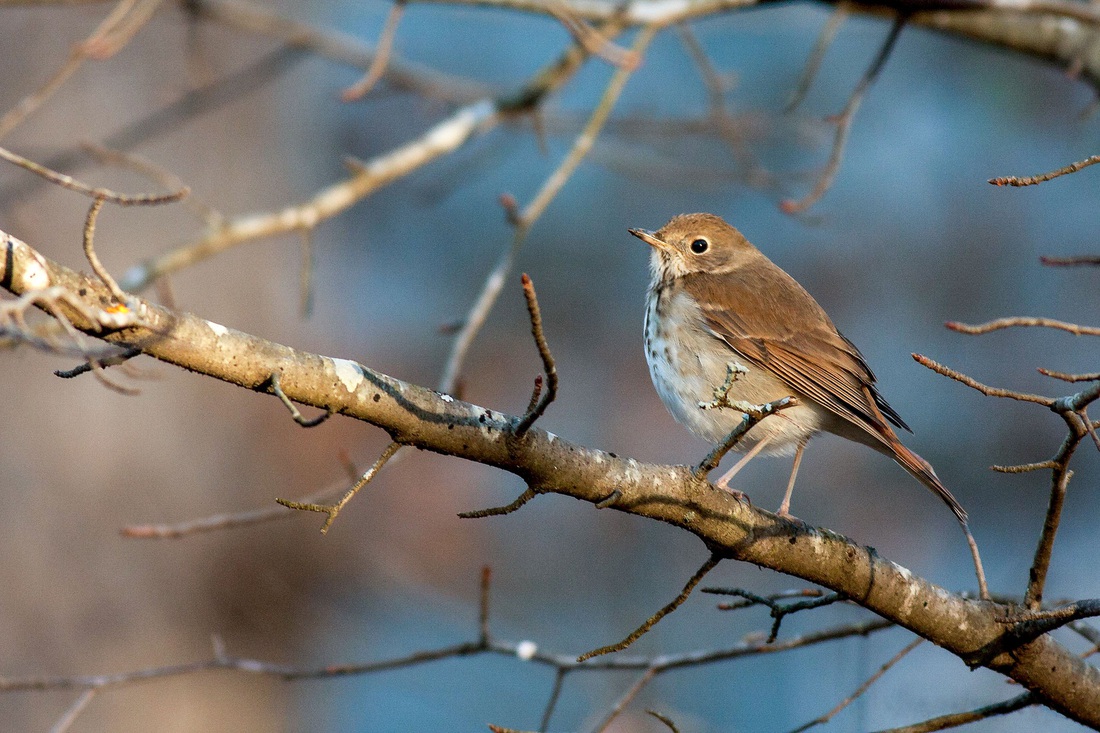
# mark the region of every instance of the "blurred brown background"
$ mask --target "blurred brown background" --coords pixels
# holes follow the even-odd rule
[[[909,28],[859,113],[836,185],[805,217],[780,214],[778,200],[805,193],[828,152],[833,127],[822,118],[839,111],[888,29],[883,22],[855,18],[843,27],[807,100],[794,116],[780,113],[828,11],[802,4],[694,23],[713,63],[736,78],[727,100],[755,156],[779,177],[774,188],[755,188],[713,129],[689,134],[681,122],[706,119],[706,90],[674,33],[659,35],[592,154],[534,228],[504,295],[469,357],[465,398],[498,410],[522,411],[538,366],[517,278],[526,270],[535,280],[563,385],[541,426],[574,440],[648,461],[693,463],[708,449],[669,418],[649,383],[640,342],[648,255],[625,228],[655,228],[675,213],[700,209],[724,215],[812,292],[873,365],[887,398],[917,432],[906,442],[930,461],[969,511],[994,592],[1022,593],[1047,498],[1047,475],[997,476],[987,466],[1046,459],[1063,437],[1061,421],[1038,407],[987,399],[917,366],[908,355],[918,350],[989,383],[1054,395],[1072,391],[1033,370],[1094,371],[1096,345],[1061,333],[1019,330],[972,338],[944,331],[944,320],[980,321],[1017,313],[1096,323],[1096,272],[1040,267],[1037,256],[1095,253],[1096,174],[1089,171],[1030,190],[994,189],[987,177],[1043,171],[1094,154],[1100,121],[1080,114],[1093,98],[1087,86],[1035,61]],[[162,542],[125,539],[119,527],[269,506],[274,497],[298,497],[343,478],[342,451],[364,469],[387,442],[381,431],[342,418],[303,431],[277,401],[142,359],[141,396],[122,397],[87,377],[62,382],[51,373],[74,362],[24,348],[0,355],[5,398],[0,409],[0,674],[14,676],[106,673],[208,658],[214,633],[235,653],[304,666],[378,659],[474,638],[479,567],[494,567],[492,626],[498,635],[573,654],[616,640],[672,597],[707,555],[685,532],[548,496],[512,516],[470,522],[456,512],[509,502],[523,487],[503,472],[429,454],[410,454],[355,499],[324,538],[316,516]],[[211,23],[192,24],[168,5],[115,58],[86,64],[48,104],[2,141],[5,146],[99,185],[140,192],[153,186],[135,173],[95,165],[76,148],[83,140],[135,152],[168,168],[227,216],[279,209],[340,178],[345,154],[367,159],[418,136],[452,108],[381,86],[361,102],[341,105],[337,96],[361,71]],[[546,108],[547,153],[526,122],[505,126],[376,194],[315,231],[314,311],[304,318],[299,308],[299,241],[289,236],[249,243],[171,278],[179,308],[300,349],[357,360],[405,380],[435,385],[451,344],[439,327],[462,317],[511,234],[496,199],[503,191],[527,202],[564,155],[612,71],[595,60]],[[483,730],[486,722],[535,728],[552,681],[552,672],[514,660],[478,657],[368,677],[291,684],[224,672],[105,690],[76,721],[74,731]],[[664,729],[639,711],[655,706],[687,731],[786,730],[830,709],[909,639],[902,631],[878,637],[667,675],[647,689],[614,731]],[[899,468],[874,452],[826,436],[811,443],[792,508],[797,516],[848,535],[949,589],[973,586],[969,557],[950,512]],[[511,12],[411,5],[396,39],[400,55],[505,90],[515,88],[569,43],[560,23]],[[1011,696],[1001,678],[922,647],[832,726],[847,731],[901,724]],[[0,109],[7,109],[46,80],[111,7],[0,8]],[[0,227],[70,266],[86,269],[79,247],[87,201],[7,165],[0,169]],[[1100,596],[1094,542],[1098,499],[1095,451],[1087,445],[1078,458],[1047,597]],[[96,239],[99,255],[114,273],[199,235],[201,225],[185,206],[104,210]],[[697,595],[635,647],[645,654],[720,647],[771,624],[764,611],[719,614],[712,598]],[[551,730],[577,730],[598,720],[631,682],[628,675],[571,675]],[[375,40],[389,5],[333,2],[270,4],[290,16]],[[0,694],[0,729],[47,730],[77,696],[66,692]],[[790,463],[756,460],[736,482],[762,507],[778,506]],[[727,561],[706,582],[763,592],[800,586],[800,582]],[[1075,730],[1053,713],[1032,710],[974,730]],[[785,635],[862,617],[854,610],[832,608],[788,620]]]

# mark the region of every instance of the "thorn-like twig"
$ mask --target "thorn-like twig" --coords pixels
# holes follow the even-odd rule
[[[458,517],[466,519],[474,519],[506,515],[515,512],[536,496],[536,492],[532,489],[528,488],[515,500],[507,505],[496,507],[459,513]]]
[[[380,456],[361,478],[347,491],[339,501],[334,504],[323,505],[314,503],[300,502],[276,498],[276,502],[288,508],[301,511],[310,511],[327,514],[327,518],[320,530],[322,534],[326,534],[341,510],[356,494],[359,490],[373,479],[391,457],[400,450],[401,444],[393,441],[383,452]]]
[[[367,94],[382,77],[385,73],[390,57],[398,25],[405,9],[405,0],[395,0],[387,17],[377,45],[374,57],[368,70],[361,79],[341,93],[341,101],[348,102],[356,100]]]
[[[579,656],[577,662],[582,662],[595,657],[623,650],[632,644],[643,635],[665,616],[677,609],[689,596],[691,592],[707,573],[715,567],[722,559],[719,555],[713,553],[688,581],[679,595],[671,602],[662,608],[620,642],[593,650]]]
[[[529,409],[514,430],[515,437],[522,437],[553,401],[556,397],[558,386],[558,377],[555,363],[544,334],[541,315],[533,283],[525,272],[522,276],[523,289],[530,318],[532,334],[541,358],[546,376],[546,390],[533,409]]]
[[[1076,162],[1059,169],[1045,173],[1026,177],[1006,176],[989,179],[988,183],[997,186],[1004,186],[1021,187],[1039,184],[1061,176],[1074,173],[1094,164],[1100,162],[1100,155],[1094,155],[1084,160]]]
[[[290,412],[293,420],[298,424],[304,428],[310,428],[318,426],[324,422],[334,414],[332,410],[328,410],[324,413],[312,419],[306,419],[286,395],[282,389],[280,384],[281,376],[280,372],[274,372],[270,378],[270,383],[274,394],[287,408]]]

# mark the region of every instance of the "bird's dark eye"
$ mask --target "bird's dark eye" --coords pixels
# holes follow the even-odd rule
[[[693,253],[700,254],[706,252],[709,247],[709,242],[703,238],[698,238],[691,242],[690,248]]]

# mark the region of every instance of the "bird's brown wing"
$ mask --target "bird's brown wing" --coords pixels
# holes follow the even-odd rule
[[[696,298],[708,327],[731,348],[757,367],[768,369],[786,382],[797,392],[813,400],[883,442],[890,442],[892,432],[883,418],[905,429],[909,428],[874,388],[875,377],[857,348],[839,332],[814,299],[786,273],[773,266],[751,268],[751,277],[739,270],[719,275],[700,273],[688,276],[685,286]]]

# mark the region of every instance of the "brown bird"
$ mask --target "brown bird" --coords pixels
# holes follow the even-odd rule
[[[949,505],[966,532],[983,591],[984,585],[977,549],[968,530],[966,513],[926,461],[902,444],[892,426],[910,429],[877,391],[874,375],[856,346],[841,334],[815,299],[791,277],[746,240],[740,232],[715,215],[699,213],[676,216],[656,233],[634,228],[628,231],[653,247],[645,324],[645,348],[651,376],[662,401],[678,421],[707,441],[720,444],[742,421],[743,413],[729,409],[706,409],[731,368],[738,370],[728,392],[728,399],[758,405],[793,395],[799,404],[763,419],[734,447],[747,455],[718,482],[721,487],[757,453],[794,455],[794,464],[779,514],[786,517],[804,447],[813,434],[824,431],[867,445],[890,457]]]

